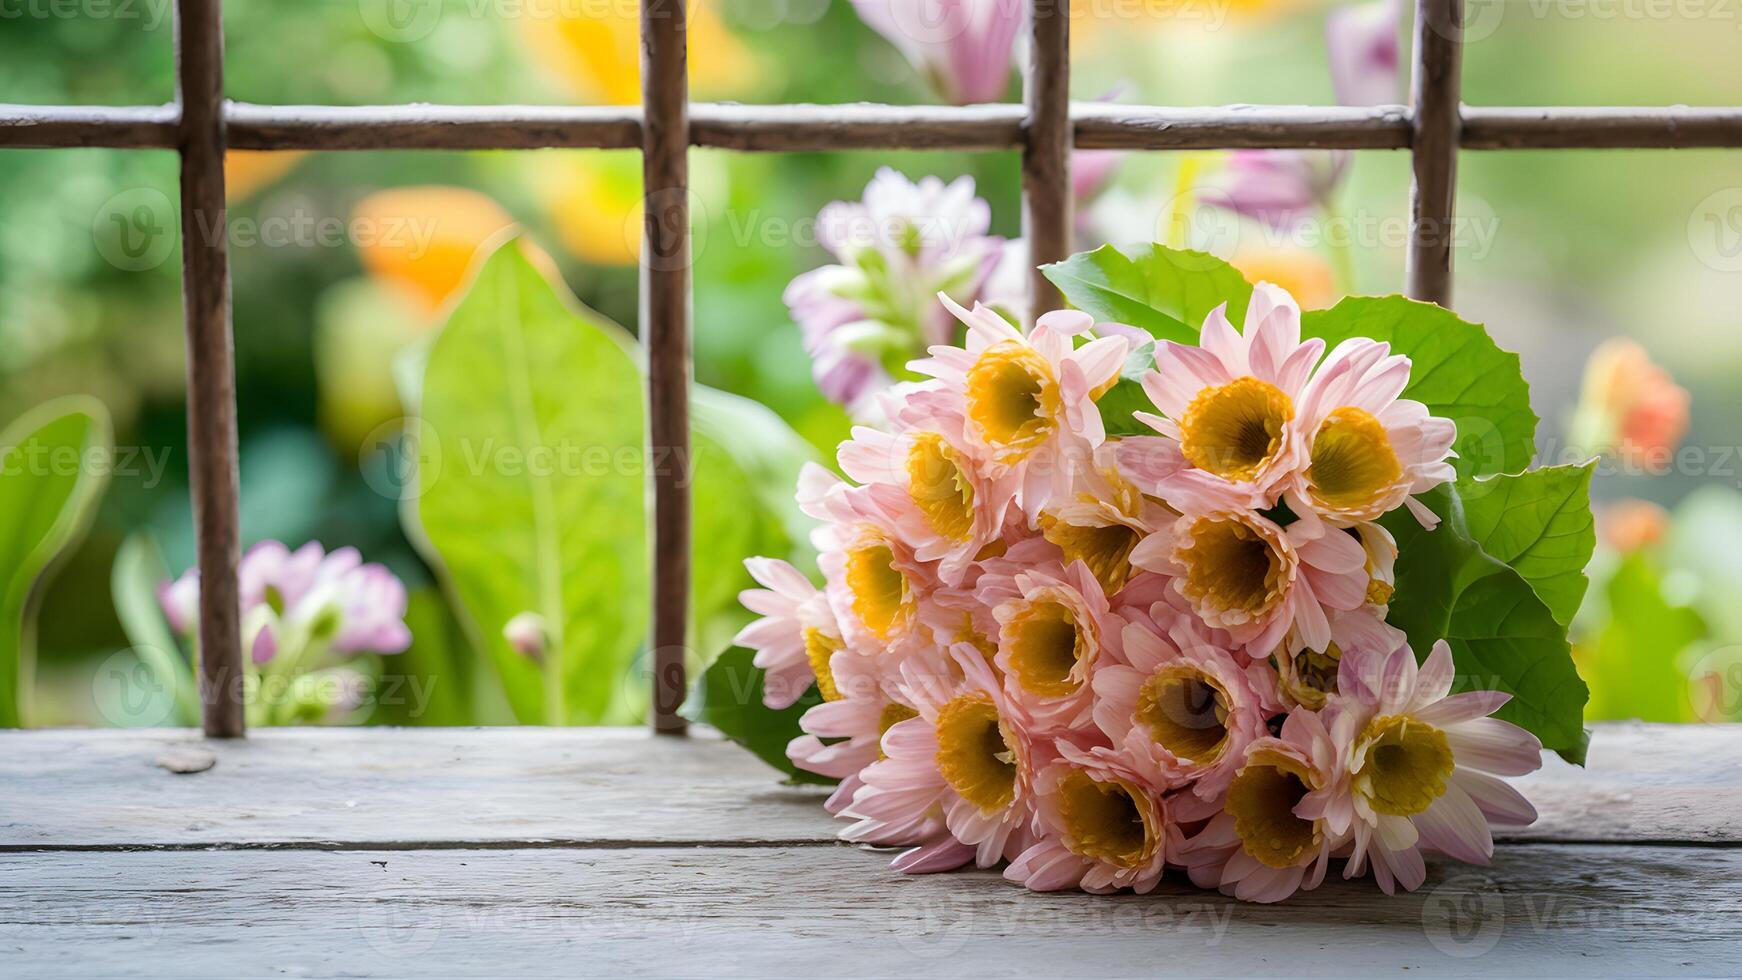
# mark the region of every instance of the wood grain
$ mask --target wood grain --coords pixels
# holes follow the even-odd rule
[[[1415,43],[1412,79],[1414,126],[1410,199],[1410,235],[1405,265],[1406,294],[1412,298],[1451,307],[1451,270],[1457,158],[1461,128],[1460,97],[1464,0],[1415,0]]]
[[[848,848],[640,848],[604,851],[232,852],[0,855],[0,973],[9,976],[758,976],[829,977],[1150,976],[1609,976],[1734,974],[1742,950],[1733,927],[1742,906],[1742,851],[1691,848],[1524,845],[1505,846],[1488,869],[1435,864],[1422,891],[1386,899],[1369,880],[1332,880],[1312,895],[1275,906],[1242,905],[1171,877],[1150,897],[1029,893],[986,872],[903,878],[883,867],[887,856]]]
[[[641,261],[641,336],[648,353],[648,459],[689,460],[689,387],[691,375],[691,236],[687,156],[689,149],[686,0],[641,0],[641,68],[643,91],[644,232]],[[686,724],[678,714],[686,689],[687,625],[691,567],[691,506],[688,475],[674,464],[652,467],[651,722],[657,733],[682,735]]]
[[[0,849],[75,847],[412,847],[428,844],[615,846],[638,842],[697,844],[770,841],[828,843],[838,827],[820,810],[823,789],[782,786],[775,771],[704,729],[689,741],[654,739],[635,729],[266,729],[242,743],[204,743],[186,731],[29,731],[0,734]],[[1537,825],[1502,836],[1541,841],[1742,843],[1742,726],[1599,725],[1585,770],[1549,758],[1542,772],[1516,781],[1541,811]],[[176,776],[154,765],[166,748],[207,744],[217,756],[217,766],[196,776]]]
[[[1029,314],[1031,320],[1063,306],[1063,296],[1038,267],[1064,260],[1072,252],[1072,190],[1070,164],[1072,134],[1069,94],[1070,60],[1069,33],[1069,0],[1031,0],[1029,21],[1031,30],[1023,87],[1027,115],[1024,122],[1021,195],[1023,236],[1027,247]]]
[[[233,738],[244,735],[244,700],[237,567],[240,558],[238,441],[228,258],[224,160],[226,136],[223,112],[223,32],[219,0],[178,0],[176,18],[177,97],[180,108],[182,281],[186,334],[187,406],[190,482],[199,575],[199,683],[204,731],[208,736]]]

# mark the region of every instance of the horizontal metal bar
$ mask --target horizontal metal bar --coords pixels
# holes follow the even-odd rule
[[[398,105],[353,107],[271,106],[232,102],[225,107],[230,147],[238,149],[315,150],[637,148],[642,144],[640,107]],[[690,108],[692,145],[754,152],[811,152],[884,149],[1010,151],[1021,147],[1024,107],[1016,103],[959,107],[860,104],[759,106],[697,103]],[[1235,106],[1194,108],[1073,103],[1073,144],[1080,149],[1161,150],[1259,148],[1400,149],[1410,146],[1413,118],[1406,107]],[[1464,150],[1742,148],[1742,107],[1463,107],[1460,145]],[[175,148],[179,118],[174,106],[100,107],[0,105],[0,148]]]

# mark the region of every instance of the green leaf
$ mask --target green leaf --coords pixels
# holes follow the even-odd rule
[[[1545,746],[1582,765],[1585,738],[1581,715],[1589,694],[1573,665],[1566,630],[1518,572],[1483,551],[1471,536],[1462,504],[1453,486],[1442,486],[1418,498],[1442,518],[1434,531],[1424,531],[1405,508],[1392,512],[1382,522],[1397,539],[1396,589],[1387,620],[1406,633],[1417,656],[1424,659],[1436,641],[1444,638],[1451,647],[1457,674],[1457,689],[1490,689],[1510,692],[1514,697],[1498,714],[1536,734]]]
[[[114,462],[110,415],[101,403],[84,395],[52,400],[26,413],[0,432],[0,727],[22,727],[34,668],[34,607],[55,560],[83,538]]]
[[[1439,306],[1397,297],[1348,297],[1329,310],[1303,313],[1303,336],[1324,338],[1330,348],[1354,336],[1390,343],[1393,352],[1408,356],[1412,362],[1411,378],[1403,396],[1423,402],[1434,415],[1451,419],[1457,426],[1455,467],[1461,476],[1522,472],[1532,463],[1537,417],[1530,406],[1529,388],[1522,375],[1518,355],[1499,349],[1481,326],[1467,322]]]
[[[605,716],[645,631],[647,580],[644,509],[646,466],[641,377],[621,329],[584,309],[529,261],[517,240],[492,254],[429,351],[421,393],[420,459],[410,504],[428,556],[442,571],[479,649],[488,650],[517,718],[530,723],[591,723]],[[542,666],[512,649],[501,633],[508,620],[526,610],[543,615],[555,641]]]
[[[1591,642],[1581,645],[1582,663],[1593,690],[1587,713],[1588,720],[1637,720],[1678,723],[1696,721],[1689,698],[1690,676],[1682,660],[1684,653],[1709,634],[1705,622],[1694,609],[1669,603],[1663,594],[1661,576],[1650,553],[1642,551],[1627,555],[1616,567],[1604,590],[1610,615]]]
[[[1235,325],[1243,322],[1252,287],[1228,262],[1205,253],[1151,244],[1124,251],[1109,245],[1042,267],[1042,271],[1072,305],[1102,321],[1119,322],[1144,329],[1157,338],[1196,345],[1204,318],[1217,306],[1226,303],[1228,316]]]
[[[111,593],[116,613],[136,657],[150,673],[155,687],[173,699],[173,720],[178,725],[197,725],[200,720],[200,704],[191,666],[169,628],[156,597],[157,586],[172,578],[155,541],[146,531],[129,534],[116,552],[111,571]]]
[[[801,733],[798,720],[808,708],[821,702],[814,686],[792,706],[776,711],[762,704],[764,672],[752,664],[754,652],[735,646],[725,652],[697,679],[683,713],[692,720],[711,725],[732,741],[744,747],[768,764],[788,776],[791,782],[830,785],[836,781],[797,768],[786,756],[786,745]]]
[[[1468,528],[1475,542],[1492,557],[1511,566],[1527,581],[1563,626],[1570,625],[1587,588],[1586,571],[1597,541],[1588,492],[1594,461],[1585,464],[1539,468],[1521,474],[1458,482]]]

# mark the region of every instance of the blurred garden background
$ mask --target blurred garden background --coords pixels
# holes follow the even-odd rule
[[[1455,305],[1524,359],[1547,462],[1609,450],[1592,490],[1603,540],[1574,638],[1596,718],[1712,719],[1742,712],[1742,431],[1742,156],[1730,151],[1465,152],[1460,159]],[[229,184],[244,539],[353,548],[406,583],[412,648],[359,674],[367,695],[323,695],[274,721],[460,724],[543,720],[518,699],[496,635],[454,611],[401,517],[406,387],[394,369],[441,327],[479,243],[517,223],[550,274],[603,317],[635,329],[640,211],[639,160],[635,152],[231,154]],[[88,531],[37,598],[34,686],[24,694],[30,725],[183,723],[174,699],[127,696],[144,645],[140,582],[177,574],[194,562],[188,492],[174,153],[64,150],[0,152],[0,421],[64,394],[94,395],[114,418],[115,464]],[[637,103],[635,4],[622,0],[228,0],[227,93],[236,100],[276,104]],[[797,276],[838,260],[820,244],[815,217],[832,200],[857,201],[881,166],[912,178],[971,176],[995,236],[1020,236],[1016,154],[694,154],[696,381],[765,404],[821,459],[848,433],[849,413],[820,392],[801,329],[782,294]],[[1378,151],[1303,161],[1318,196],[1287,221],[1234,201],[1244,162],[1214,152],[1080,156],[1078,248],[1158,239],[1211,250],[1321,306],[1343,293],[1394,293],[1402,284],[1409,157]],[[1463,89],[1471,105],[1742,105],[1742,13],[1728,5],[1471,0]],[[1073,3],[1073,97],[1159,105],[1338,102],[1326,21],[1352,14],[1401,45],[1407,75],[1409,15],[1384,6],[1250,0]],[[1019,99],[1017,79],[997,66],[954,79],[892,44],[850,0],[699,0],[691,19],[692,97],[708,101],[932,103],[967,96]],[[0,0],[0,101],[42,104],[159,104],[174,98],[169,0]],[[634,648],[587,680],[606,694],[570,700],[560,721],[632,721],[639,705]],[[768,545],[747,539],[702,592],[729,597],[739,587],[737,560]],[[725,627],[698,629],[701,659],[723,646]],[[628,591],[607,600],[640,623],[642,602]],[[537,666],[538,630],[508,645]],[[385,698],[394,676],[422,679],[426,687]]]

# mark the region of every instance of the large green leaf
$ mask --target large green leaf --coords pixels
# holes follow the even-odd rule
[[[1708,634],[1706,624],[1694,609],[1669,602],[1663,593],[1661,576],[1652,554],[1641,550],[1621,559],[1604,589],[1609,615],[1597,635],[1581,645],[1582,662],[1593,692],[1586,716],[1590,720],[1640,719],[1644,721],[1682,723],[1696,720],[1690,701],[1690,676],[1683,656]]]
[[[1382,521],[1397,539],[1396,589],[1387,620],[1407,633],[1417,657],[1425,657],[1437,640],[1445,639],[1452,649],[1460,689],[1495,689],[1514,695],[1499,715],[1537,734],[1545,746],[1582,765],[1586,736],[1580,720],[1589,692],[1574,667],[1565,629],[1519,573],[1482,550],[1472,537],[1457,490],[1447,484],[1420,497],[1442,520],[1433,532],[1422,529],[1405,508],[1395,511]]]
[[[1547,467],[1518,474],[1460,482],[1459,488],[1469,532],[1486,553],[1516,569],[1564,627],[1570,624],[1588,587],[1585,570],[1594,552],[1596,538],[1588,492],[1594,464]]]
[[[1349,338],[1364,337],[1389,343],[1394,353],[1408,356],[1412,362],[1411,377],[1403,395],[1425,404],[1434,415],[1452,419],[1458,430],[1455,465],[1461,476],[1521,472],[1532,463],[1537,422],[1517,355],[1500,349],[1480,326],[1465,321],[1441,307],[1396,296],[1346,298],[1330,309],[1303,313],[1303,336],[1324,338],[1330,348]]]
[[[1205,317],[1216,307],[1226,302],[1229,319],[1237,325],[1243,322],[1252,287],[1228,262],[1205,253],[1151,244],[1124,251],[1109,245],[1042,267],[1042,271],[1072,305],[1103,321],[1119,322],[1144,329],[1156,337],[1184,344],[1196,344]]]
[[[82,395],[52,400],[23,415],[0,432],[0,727],[22,727],[34,664],[34,606],[42,585],[58,557],[76,543],[86,530],[113,465],[112,429],[108,412],[100,402]]]
[[[785,709],[771,710],[762,703],[764,672],[752,664],[754,652],[743,648],[735,647],[723,652],[695,683],[683,713],[691,719],[713,726],[728,738],[744,747],[795,782],[829,784],[836,781],[796,768],[785,754],[787,743],[800,734],[799,720],[805,710],[821,701],[814,685],[801,699]]]
[[[498,249],[479,270],[475,282],[429,350],[421,391],[420,462],[413,488],[415,514],[433,563],[438,563],[472,630],[476,647],[489,651],[516,714],[523,722],[588,723],[600,719],[614,698],[645,630],[647,584],[644,507],[646,471],[641,378],[620,328],[584,310],[542,275],[516,240]],[[514,651],[501,634],[508,619],[528,610],[544,617],[553,641],[541,665]]]

